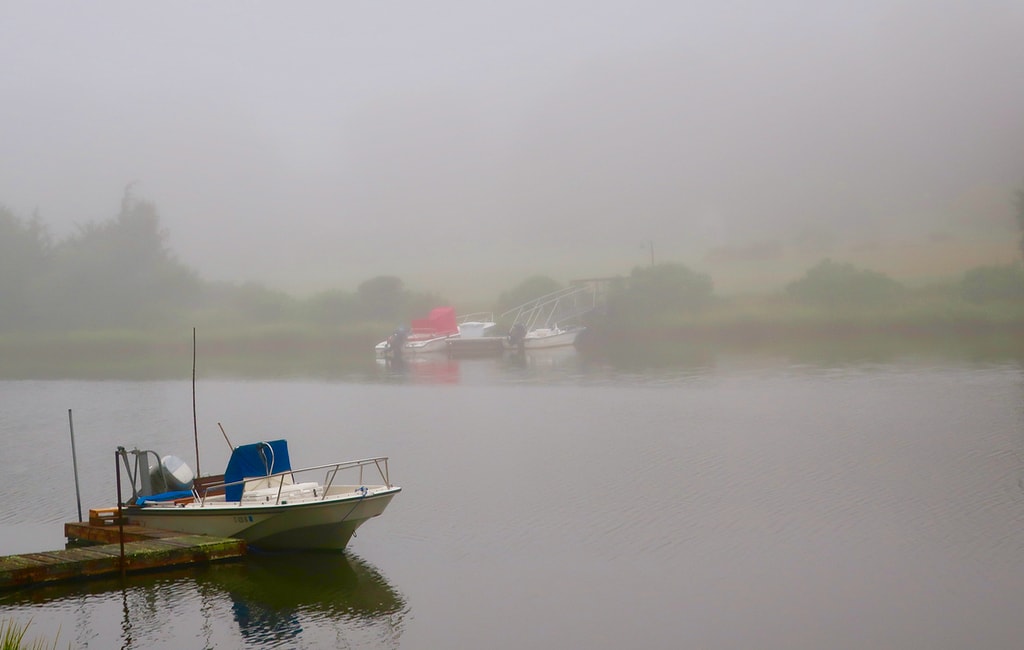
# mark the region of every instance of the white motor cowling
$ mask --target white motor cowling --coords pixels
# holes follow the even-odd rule
[[[181,490],[190,490],[193,484],[194,474],[190,467],[181,459],[172,455],[166,455],[161,460],[161,466],[168,490],[176,491]]]

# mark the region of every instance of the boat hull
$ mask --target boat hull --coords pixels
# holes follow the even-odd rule
[[[176,507],[129,507],[125,512],[127,520],[137,525],[187,534],[200,534],[241,539],[255,547],[268,550],[343,550],[358,527],[368,520],[381,514],[401,488],[394,487],[375,490],[364,495],[356,494],[342,497],[275,505],[250,505],[220,502],[202,505],[197,503]]]
[[[521,348],[527,350],[545,349],[570,346],[574,346],[577,337],[584,328],[577,328],[568,330],[542,329],[533,330],[527,333],[521,342]],[[509,343],[508,346],[513,349],[519,346]]]
[[[459,335],[455,335],[436,337],[431,339],[407,341],[402,345],[401,354],[411,356],[422,354],[446,353],[448,348],[448,341],[458,339]],[[377,358],[388,358],[393,352],[387,342],[385,341],[375,345],[375,350]]]
[[[405,343],[403,347],[403,354],[415,355],[418,354],[443,353],[447,351],[448,345],[448,341],[459,336],[455,335],[447,336],[418,341],[410,341]]]

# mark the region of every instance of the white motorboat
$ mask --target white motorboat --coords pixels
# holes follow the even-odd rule
[[[123,507],[123,517],[132,524],[188,534],[201,534],[242,539],[254,547],[270,550],[343,550],[356,530],[368,520],[381,514],[401,488],[390,483],[387,457],[337,462],[299,469],[292,469],[285,439],[235,447],[223,476],[193,478],[190,468],[174,456],[161,457],[153,451],[117,449],[132,486],[132,496]]]
[[[478,338],[483,338],[491,335],[496,325],[492,312],[478,312],[469,314],[458,318],[458,324],[459,338],[465,339]]]
[[[483,313],[470,314],[457,319],[453,307],[435,307],[426,318],[412,320],[411,329],[399,328],[386,339],[375,346],[376,357],[384,359],[430,353],[447,353],[449,340],[457,338],[477,338],[485,336],[496,325],[491,315]]]
[[[522,346],[525,350],[538,349],[544,349],[569,346],[574,346],[578,335],[586,328],[580,327],[571,327],[563,330],[556,323],[553,327],[537,328],[528,331],[523,335]]]
[[[511,320],[513,324],[505,342],[505,348],[511,350],[545,349],[575,345],[578,336],[586,329],[579,321],[596,306],[597,295],[593,286],[583,285],[565,288],[530,301],[502,315],[501,320]]]

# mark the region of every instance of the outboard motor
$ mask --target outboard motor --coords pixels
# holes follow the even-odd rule
[[[195,476],[192,470],[181,458],[171,455],[165,455],[160,460],[160,467],[163,480],[168,491],[183,491],[192,489]]]
[[[127,450],[123,447],[117,447],[117,454],[127,473],[127,478],[132,488],[132,496],[126,503],[135,504],[144,498],[173,492],[191,490],[193,485],[194,475],[190,467],[178,457],[169,455],[162,457],[154,451],[135,449]]]
[[[387,338],[387,350],[392,360],[401,361],[402,357],[402,351],[405,343],[408,337],[408,331],[405,327],[400,326]]]
[[[508,337],[508,341],[511,347],[522,349],[525,343],[525,338],[527,331],[525,326],[521,323],[516,323],[511,328]]]

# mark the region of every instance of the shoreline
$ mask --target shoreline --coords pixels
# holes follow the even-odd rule
[[[871,322],[837,319],[812,322],[739,319],[727,322],[687,322],[670,325],[618,328],[592,327],[577,349],[584,358],[629,367],[644,363],[689,363],[695,357],[739,353],[774,353],[798,357],[864,356],[870,358],[908,354],[1024,360],[1024,319],[995,322],[975,319],[923,322],[878,319]],[[98,332],[6,334],[0,337],[0,380],[58,379],[187,379],[193,372],[191,333],[106,331]],[[231,333],[221,331],[212,337],[199,336],[196,345],[196,374],[205,377],[324,377],[379,373],[373,347],[383,335],[368,330],[333,332],[281,328],[273,331],[243,330]]]

